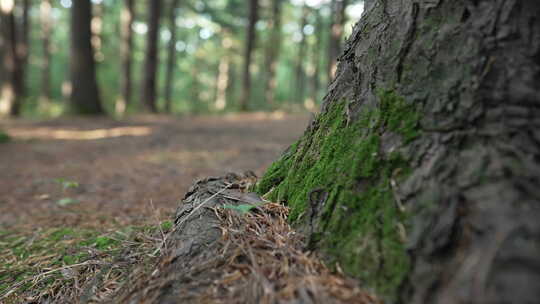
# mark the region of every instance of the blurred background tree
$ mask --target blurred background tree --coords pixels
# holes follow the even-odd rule
[[[199,0],[120,1],[108,0],[22,0],[0,0],[0,53],[2,64],[0,68],[0,116],[54,117],[65,113],[123,115],[146,111],[179,114],[218,113],[246,110],[256,111],[279,110],[291,111],[316,110],[322,94],[333,75],[341,44],[363,11],[363,2],[358,0],[216,0],[211,2]]]

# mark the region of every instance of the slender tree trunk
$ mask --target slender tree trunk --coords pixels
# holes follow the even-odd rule
[[[312,88],[313,88],[311,97],[316,104],[319,100],[320,82],[321,52],[320,52],[322,45],[323,21],[323,19],[319,11],[320,10],[314,10],[316,21],[314,39],[315,37],[315,42],[313,46],[313,63],[314,69],[312,79]]]
[[[18,116],[20,113],[20,105],[22,97],[22,66],[17,47],[17,35],[14,11],[15,4],[13,0],[5,0],[1,2],[0,11],[0,17],[1,25],[0,30],[3,37],[4,52],[2,61],[4,72],[3,81],[0,94],[0,116]]]
[[[102,62],[104,59],[104,55],[102,51],[103,41],[103,24],[104,6],[103,2],[92,4],[92,13],[93,11],[91,22],[91,26],[92,38],[91,40],[94,51],[94,58],[95,62]]]
[[[17,55],[20,61],[20,68],[21,74],[20,93],[22,98],[27,97],[27,89],[25,81],[26,79],[26,72],[28,65],[29,48],[30,20],[29,14],[30,8],[30,0],[22,0],[22,17],[20,25],[20,29],[19,33],[20,39],[17,44]]]
[[[51,0],[43,0],[40,5],[41,32],[42,46],[43,50],[42,59],[41,83],[40,98],[40,103],[43,105],[47,105],[52,100],[51,87],[51,43],[50,43],[52,28],[52,22],[51,13],[52,5]]]
[[[156,91],[156,84],[158,60],[158,34],[162,0],[154,0],[149,2],[148,28],[147,39],[147,45],[145,55],[145,59],[142,83],[141,103],[143,104],[146,110],[157,114],[156,98],[157,100]]]
[[[135,15],[134,8],[134,0],[124,0],[124,6],[121,11],[121,46],[120,50],[121,60],[121,76],[120,95],[116,102],[115,111],[118,115],[122,115],[125,113],[127,106],[131,104],[132,88],[132,61],[133,35],[132,26]]]
[[[224,55],[221,58],[219,63],[218,70],[216,93],[215,109],[220,111],[225,109],[227,102],[227,94],[229,87],[229,77],[231,60],[229,52],[232,46],[232,41],[230,37],[228,31],[223,31],[222,34],[223,37],[222,42],[222,46],[224,51]]]
[[[296,94],[295,99],[297,103],[303,105],[304,100],[305,82],[305,74],[303,62],[306,61],[306,37],[304,31],[304,29],[307,24],[307,17],[309,10],[307,4],[304,4],[302,8],[302,12],[300,24],[300,31],[301,39],[298,45],[298,52],[296,64],[295,80],[296,84],[295,90],[294,90]]]
[[[174,73],[176,66],[176,41],[177,43],[176,34],[177,30],[176,21],[176,13],[179,4],[179,0],[172,0],[170,9],[169,14],[169,22],[170,38],[168,46],[168,53],[166,73],[166,77],[164,90],[165,106],[165,112],[170,113],[171,109],[173,88],[174,78]]]
[[[245,48],[243,73],[242,94],[240,100],[239,107],[241,111],[247,111],[249,108],[249,103],[251,95],[251,70],[250,68],[252,59],[253,51],[255,47],[256,41],[256,30],[255,26],[258,20],[258,0],[249,0],[249,16]]]
[[[72,2],[71,29],[71,55],[70,60],[71,88],[71,94],[70,99],[73,112],[77,114],[90,115],[104,113],[101,103],[99,92],[96,80],[96,70],[94,58],[94,53],[91,42],[92,37],[91,28],[91,18],[92,6],[90,0],[78,0]]]
[[[346,20],[345,10],[348,4],[349,0],[332,0],[331,5],[331,26],[329,38],[328,49],[328,56],[329,60],[327,69],[328,79],[331,82],[336,71],[337,64],[337,58],[341,52],[341,48],[344,25]]]
[[[277,78],[276,74],[281,45],[282,17],[281,11],[282,11],[282,0],[272,0],[272,14],[269,23],[270,38],[266,50],[267,50],[265,58],[266,75],[265,90],[265,103],[272,108],[275,108],[276,104],[275,97],[275,93],[277,85]]]

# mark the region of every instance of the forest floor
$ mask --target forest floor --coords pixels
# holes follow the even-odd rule
[[[301,135],[309,119],[309,115],[294,115],[251,113],[217,117],[189,117],[141,116],[122,121],[103,118],[66,118],[42,122],[19,120],[0,122],[0,129],[8,133],[12,140],[0,146],[0,303],[90,303],[127,302],[131,296],[145,295],[144,303],[155,303],[150,298],[162,289],[153,289],[173,278],[169,275],[155,276],[168,270],[168,263],[174,260],[176,250],[167,247],[169,236],[178,232],[172,221],[176,207],[194,181],[201,178],[251,170],[258,176],[295,140]],[[326,267],[317,255],[305,252],[303,237],[287,224],[288,207],[268,201],[258,212],[247,214],[221,208],[213,209],[218,217],[222,234],[219,244],[206,254],[217,258],[178,272],[189,276],[202,273],[199,268],[206,267],[203,276],[190,281],[181,297],[191,303],[254,303],[262,299],[268,303],[278,302],[297,303],[381,303],[377,298],[358,288],[358,282]]]
[[[224,116],[191,117],[141,116],[123,121],[102,118],[79,118],[61,119],[41,122],[18,120],[0,122],[0,127],[12,137],[12,142],[0,145],[0,228],[30,229],[67,226],[71,227],[90,228],[148,223],[148,217],[159,221],[168,219],[189,187],[197,178],[251,170],[260,176],[268,165],[302,133],[308,121],[308,115],[295,115],[253,113]]]

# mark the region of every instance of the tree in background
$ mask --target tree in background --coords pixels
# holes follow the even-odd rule
[[[176,65],[176,57],[177,27],[176,23],[177,11],[179,3],[179,0],[171,0],[170,7],[169,16],[169,29],[170,35],[169,39],[168,48],[166,71],[166,76],[164,89],[165,109],[165,113],[170,113],[172,108],[172,95],[173,87],[174,73]]]
[[[120,96],[116,99],[115,112],[120,115],[124,114],[128,105],[131,104],[132,78],[132,64],[133,42],[133,33],[132,28],[134,17],[134,0],[124,0],[124,4],[121,10],[120,18],[121,36],[120,54],[121,58],[121,71],[120,92]]]
[[[218,73],[216,81],[216,93],[215,108],[220,111],[225,109],[227,102],[227,92],[229,87],[230,81],[230,76],[231,56],[230,51],[232,47],[232,40],[230,32],[226,29],[223,29],[221,33],[222,33],[221,44],[223,48],[224,54],[220,59],[218,67]]]
[[[313,14],[315,15],[315,19],[314,42],[312,49],[313,70],[312,81],[312,92],[310,97],[314,103],[319,100],[320,86],[321,81],[320,78],[321,60],[322,36],[324,24],[323,19],[318,9],[314,9]]]
[[[2,37],[3,49],[3,56],[2,60],[3,70],[2,82],[0,90],[0,116],[8,116],[6,115],[17,116],[20,114],[20,108],[22,100],[23,86],[23,65],[20,56],[20,48],[18,51],[18,44],[17,25],[14,14],[15,4],[13,0],[4,0],[0,2],[0,20],[1,24],[0,29]]]
[[[41,79],[40,100],[40,104],[44,106],[48,105],[51,101],[52,96],[51,91],[51,45],[52,23],[52,18],[51,14],[52,6],[51,0],[43,0],[40,5],[40,17],[41,31],[42,47],[43,51],[41,60],[42,64],[41,69]]]
[[[345,11],[348,4],[349,0],[332,0],[331,5],[331,25],[328,46],[328,56],[329,60],[327,70],[328,80],[331,81],[332,80],[336,70],[336,66],[337,58],[340,54],[344,28],[344,26],[346,19]]]
[[[19,36],[18,38],[19,40],[16,47],[17,51],[17,55],[19,59],[21,78],[20,88],[21,92],[21,97],[27,97],[27,90],[25,81],[26,77],[26,72],[28,64],[29,51],[30,45],[29,41],[30,27],[30,19],[29,15],[30,7],[30,0],[23,0],[21,4],[21,8],[22,14],[19,27],[20,27],[20,31],[18,31]]]
[[[91,42],[92,35],[91,30],[92,6],[90,0],[78,0],[73,1],[71,19],[71,51],[70,62],[71,90],[70,99],[72,112],[76,114],[88,115],[103,114],[104,112],[101,102],[98,88],[96,80],[96,71],[93,48]]]
[[[305,2],[302,8],[301,17],[299,25],[300,40],[298,44],[298,52],[296,62],[295,83],[296,81],[295,94],[296,92],[295,100],[298,104],[302,105],[304,101],[305,80],[305,76],[304,63],[306,60],[306,41],[305,28],[307,24],[307,19],[309,12],[309,8]]]
[[[147,42],[145,56],[144,70],[143,71],[141,102],[145,109],[153,113],[157,113],[156,98],[156,82],[158,62],[158,37],[159,25],[161,10],[162,0],[154,0],[148,2],[149,8]]]
[[[281,47],[282,31],[282,4],[283,0],[272,0],[272,12],[268,22],[268,29],[270,32],[270,38],[267,43],[265,59],[266,79],[264,92],[265,100],[265,104],[273,108],[275,107],[275,92],[277,84],[276,71]]]
[[[240,98],[239,109],[242,111],[247,111],[249,107],[249,103],[251,95],[251,66],[253,51],[255,47],[256,39],[256,30],[255,26],[258,20],[258,0],[249,0],[249,17],[245,43],[245,49],[244,60],[242,84],[242,94]]]

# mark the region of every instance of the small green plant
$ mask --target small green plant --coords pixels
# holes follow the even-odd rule
[[[62,196],[66,196],[66,192],[70,189],[74,189],[79,187],[79,183],[75,181],[69,180],[62,178],[58,178],[54,181],[60,184],[62,188]],[[69,197],[66,197],[59,199],[56,203],[61,206],[65,206],[80,202],[77,200]]]
[[[170,221],[165,221],[161,223],[161,229],[165,232],[171,230],[173,226],[173,223]]]
[[[243,215],[251,211],[252,209],[258,207],[255,205],[247,204],[233,205],[227,204],[222,207],[226,209],[231,209],[237,211]]]
[[[68,180],[63,178],[58,178],[54,180],[60,184],[61,184],[64,191],[71,188],[77,188],[79,187],[79,183],[75,181]]]
[[[79,201],[75,199],[71,198],[61,198],[63,199],[59,199],[56,203],[61,206],[64,206],[76,203],[80,202]]]

